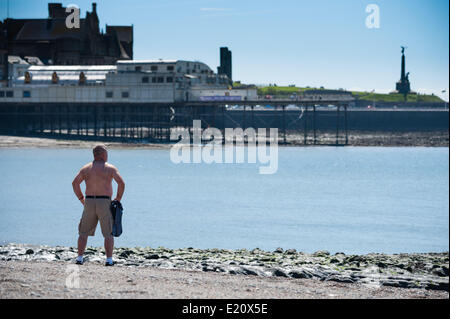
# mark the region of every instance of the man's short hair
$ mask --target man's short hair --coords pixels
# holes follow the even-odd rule
[[[93,149],[93,153],[94,157],[98,156],[105,152],[107,152],[107,149],[105,145],[103,144],[98,144],[100,145],[96,145]]]

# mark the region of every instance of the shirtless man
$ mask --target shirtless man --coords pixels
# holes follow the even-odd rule
[[[94,161],[83,166],[73,181],[72,184],[74,192],[77,197],[84,206],[82,217],[79,224],[78,255],[76,262],[78,264],[83,264],[83,256],[87,243],[88,236],[94,236],[98,221],[100,221],[101,229],[104,239],[104,243],[106,255],[106,266],[111,266],[114,264],[112,260],[112,255],[114,244],[114,238],[111,234],[113,221],[110,211],[110,204],[113,191],[112,184],[112,179],[114,179],[118,185],[116,200],[120,202],[124,192],[125,184],[116,167],[107,162],[108,156],[106,147],[103,145],[98,145],[93,148]],[[85,193],[86,197],[83,196],[80,185],[84,180],[86,187]]]

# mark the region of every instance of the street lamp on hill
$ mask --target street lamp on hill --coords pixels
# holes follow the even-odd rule
[[[444,97],[443,95],[444,105],[444,109],[448,108],[447,107],[447,102],[445,101],[445,93],[447,92],[445,89],[440,92],[444,95]]]
[[[375,90],[374,88],[371,92],[373,95],[373,103],[372,107],[375,108],[375,102],[376,104],[375,97]]]

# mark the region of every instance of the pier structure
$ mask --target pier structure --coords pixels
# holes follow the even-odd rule
[[[326,144],[333,145],[348,145],[348,126],[347,113],[349,101],[331,101],[307,99],[303,100],[275,99],[258,99],[245,101],[202,101],[159,103],[38,103],[0,103],[0,134],[12,135],[107,141],[146,143],[173,143],[178,141],[177,132],[187,128],[192,135],[193,120],[201,120],[202,128],[214,127],[221,131],[225,143],[225,128],[237,129],[260,128],[268,129],[273,128],[278,129],[278,143],[283,144],[292,143],[310,145]]]

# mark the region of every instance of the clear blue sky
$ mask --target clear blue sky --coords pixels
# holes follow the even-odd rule
[[[97,0],[97,8],[102,29],[106,25],[134,25],[134,59],[149,59],[156,58],[198,60],[206,63],[215,70],[219,63],[219,46],[228,46],[233,52],[233,78],[246,83],[309,86],[367,90],[386,92],[393,90],[400,76],[400,45],[407,46],[407,65],[413,90],[424,93],[434,93],[442,96],[441,90],[448,90],[444,98],[448,101],[449,73],[449,2],[445,0],[318,0],[314,1],[290,0],[269,1],[263,0]],[[10,0],[9,16],[13,18],[44,18],[48,16],[46,0]],[[378,4],[380,11],[380,29],[368,29],[365,24],[367,4]],[[91,11],[91,1],[83,0],[59,1],[66,5],[73,3],[79,5],[82,18],[87,10]],[[0,19],[6,18],[7,0],[0,0]]]

